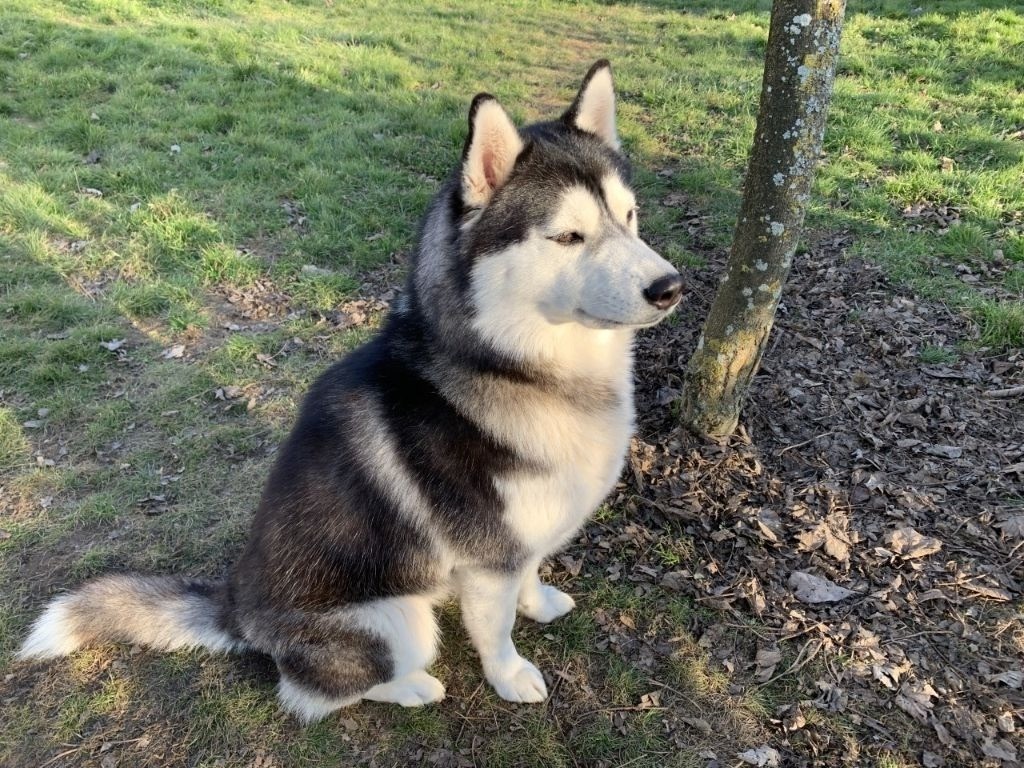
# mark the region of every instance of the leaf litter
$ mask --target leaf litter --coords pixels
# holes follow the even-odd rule
[[[716,611],[711,623],[750,623],[757,640],[734,679],[741,688],[786,678],[792,701],[778,710],[778,739],[770,744],[788,765],[855,765],[863,759],[832,729],[801,717],[806,708],[843,713],[872,751],[903,750],[933,765],[1013,765],[1024,709],[1024,616],[1020,610],[1024,560],[1024,415],[1024,350],[958,349],[951,362],[926,365],[919,354],[924,347],[948,347],[979,335],[968,319],[895,288],[876,265],[844,257],[851,238],[842,232],[809,236],[809,252],[796,261],[771,340],[736,435],[725,445],[702,442],[677,427],[672,406],[682,387],[681,377],[714,292],[724,253],[705,253],[710,266],[688,273],[690,299],[679,308],[680,323],[648,330],[639,340],[637,373],[640,428],[619,494],[630,524],[656,539],[688,540],[690,556],[669,567],[641,559],[620,569],[626,579],[656,583],[669,594],[681,593]],[[923,206],[906,211],[908,219],[950,219],[959,213],[950,207],[933,210]]]

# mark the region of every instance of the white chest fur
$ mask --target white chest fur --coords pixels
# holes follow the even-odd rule
[[[530,554],[545,556],[562,547],[610,491],[622,468],[634,424],[632,349],[633,333],[628,330],[592,330],[573,323],[558,325],[535,323],[528,334],[534,347],[547,349],[547,356],[534,357],[545,367],[558,372],[563,384],[559,391],[495,379],[476,391],[477,396],[467,400],[473,419],[502,444],[510,447],[532,466],[494,481],[504,503],[505,521]]]
[[[505,520],[531,555],[544,556],[562,547],[582,525],[609,492],[621,472],[633,427],[634,412],[631,385],[614,408],[588,413],[581,409],[524,409],[519,445],[530,450],[528,455],[537,456],[545,470],[521,472],[498,481],[497,486],[505,504]]]

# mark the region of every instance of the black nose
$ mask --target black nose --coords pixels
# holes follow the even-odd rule
[[[680,299],[683,287],[683,277],[677,273],[664,276],[656,280],[644,290],[644,296],[648,302],[659,309],[664,310],[673,307]]]

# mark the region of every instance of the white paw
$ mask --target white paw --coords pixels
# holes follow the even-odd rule
[[[554,587],[547,585],[541,585],[530,597],[521,600],[518,607],[521,614],[540,623],[547,623],[567,613],[575,607],[575,602],[572,597]]]
[[[376,686],[363,695],[364,699],[375,701],[395,703],[407,707],[417,707],[443,700],[446,692],[444,685],[436,678],[424,671],[416,671],[396,680]]]
[[[546,684],[540,671],[530,662],[520,657],[506,669],[496,673],[492,672],[486,676],[500,697],[508,701],[520,703],[537,703],[543,701],[547,696]]]

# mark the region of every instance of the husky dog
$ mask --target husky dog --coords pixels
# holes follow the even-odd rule
[[[443,699],[445,686],[428,672],[439,642],[433,607],[454,592],[487,679],[501,697],[512,702],[540,702],[548,695],[541,671],[518,653],[511,637],[516,612],[547,623],[573,609],[573,598],[539,580],[538,565],[572,538],[620,476],[634,420],[632,353],[634,332],[661,321],[679,302],[683,280],[675,268],[640,240],[628,162],[619,150],[610,64],[600,60],[589,71],[574,101],[562,118],[517,129],[495,98],[483,93],[472,101],[462,162],[428,208],[405,291],[375,338],[326,371],[312,387],[270,474],[244,551],[225,582],[128,575],[108,575],[51,601],[20,650],[20,658],[53,658],[94,643],[122,641],[163,649],[201,647],[216,651],[253,650],[271,655],[280,669],[279,698],[283,707],[307,723],[363,699],[417,706]]]

